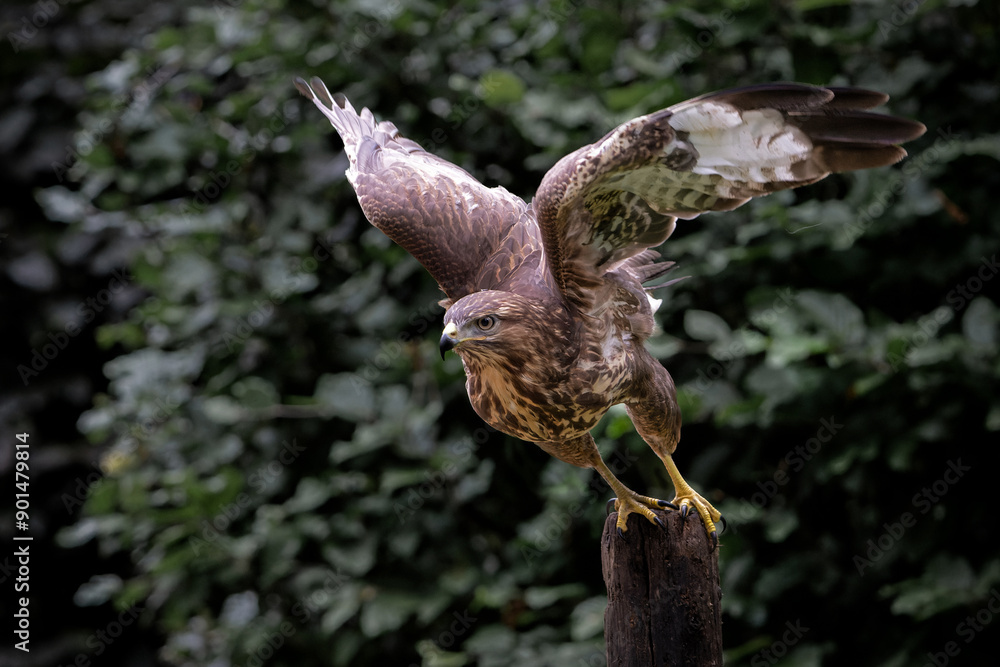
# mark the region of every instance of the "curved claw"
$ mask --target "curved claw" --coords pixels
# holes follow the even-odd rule
[[[659,499],[638,494],[617,482],[616,497],[609,499],[606,505],[606,512],[610,515],[612,510],[617,511],[618,515],[616,525],[619,535],[624,538],[624,534],[628,531],[627,522],[630,514],[640,514],[647,520],[664,528],[664,524],[657,516],[655,512],[665,506],[674,506],[673,504]]]
[[[673,501],[681,506],[680,513],[685,520],[690,514],[697,514],[700,518],[711,541],[713,551],[719,544],[718,538],[719,534],[716,527],[716,522],[721,522],[724,531],[727,524],[721,514],[705,499],[693,491],[690,487],[686,487]]]
[[[724,516],[720,515],[720,517],[719,518],[722,524],[722,529],[721,533],[725,532],[728,526],[728,522],[726,520]]]
[[[659,517],[655,517],[655,522],[661,529],[665,531],[667,530],[666,526],[663,522]]]
[[[625,533],[621,527],[617,527],[617,533],[619,538],[625,541],[627,541],[627,539]]]
[[[606,506],[606,516],[611,514],[615,509],[617,502],[617,498],[613,497],[607,501]]]
[[[663,500],[658,500],[658,505],[663,508],[669,508],[675,510],[679,510],[678,506],[671,502]]]

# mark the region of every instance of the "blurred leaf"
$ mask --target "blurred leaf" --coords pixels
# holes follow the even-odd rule
[[[708,341],[715,341],[728,339],[731,334],[731,330],[727,323],[719,316],[711,312],[695,310],[687,310],[684,315],[684,329],[694,339]]]
[[[370,600],[365,603],[362,609],[360,617],[360,628],[367,637],[375,637],[396,630],[403,624],[407,617],[415,612],[420,603],[420,596],[415,594],[387,591],[380,591]]]
[[[525,91],[525,84],[517,75],[508,70],[499,70],[495,69],[484,73],[480,79],[479,83],[484,102],[491,107],[498,107],[518,102],[523,98]]]
[[[550,587],[536,587],[530,588],[525,591],[525,601],[529,607],[537,609],[547,607],[559,600],[568,597],[575,597],[584,593],[586,589],[581,584],[567,584],[562,586]]]
[[[573,639],[578,641],[602,636],[604,628],[604,616],[608,601],[606,596],[597,596],[584,601],[577,605],[572,612],[571,621],[571,635]]]
[[[290,513],[307,512],[323,505],[331,497],[331,491],[328,485],[314,478],[305,478],[298,483],[295,495],[284,504],[284,508]]]
[[[121,578],[114,574],[91,576],[90,581],[80,587],[74,596],[74,601],[78,606],[87,607],[97,606],[105,603],[122,590],[123,583]]]
[[[469,652],[486,656],[497,656],[507,654],[513,649],[517,642],[515,632],[509,628],[498,624],[492,624],[476,630],[465,644]]]
[[[1000,560],[993,559],[978,579],[966,560],[941,554],[935,557],[927,566],[921,577],[885,586],[880,591],[881,596],[893,598],[892,607],[893,613],[913,616],[915,620],[921,621],[952,607],[969,605],[990,595],[991,589],[1000,579]]]
[[[798,293],[796,301],[816,324],[832,334],[839,340],[847,344],[856,344],[865,336],[864,316],[860,310],[844,296],[839,294],[829,294],[808,290],[804,290]]]
[[[334,375],[328,374],[321,375],[317,382],[314,397],[320,404],[329,408],[334,415],[351,421],[369,421],[375,416],[375,400],[374,393],[370,385],[356,375],[343,373]]]
[[[359,576],[368,572],[374,564],[378,540],[373,535],[354,544],[349,545],[345,544],[338,545],[330,544],[325,545],[323,552],[325,559],[336,567],[338,571],[342,570],[350,575]]]
[[[765,522],[767,539],[772,542],[779,543],[785,541],[789,534],[790,534],[799,527],[799,519],[796,513],[792,511],[783,509],[774,509],[765,515]]]
[[[222,424],[233,424],[237,423],[243,419],[245,414],[243,408],[237,401],[230,397],[226,396],[213,396],[204,400],[202,404],[202,411],[205,416],[212,421]]]
[[[621,111],[633,108],[641,103],[643,99],[656,90],[663,88],[663,84],[659,82],[652,81],[648,82],[639,82],[617,88],[609,89],[603,93],[605,102],[610,109],[614,111]]]
[[[466,475],[462,477],[455,489],[455,497],[458,502],[466,502],[485,493],[489,487],[492,480],[495,466],[492,460],[484,460],[480,464],[475,472]]]
[[[970,302],[962,318],[962,332],[972,343],[993,348],[997,346],[1000,335],[1000,310],[988,299],[984,297],[979,297]]]

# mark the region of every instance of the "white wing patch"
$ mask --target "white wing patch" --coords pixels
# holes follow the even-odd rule
[[[681,110],[672,116],[670,123],[675,129],[689,133],[687,139],[699,154],[693,173],[708,175],[717,174],[729,179],[759,183],[796,180],[791,166],[809,158],[813,145],[803,131],[785,122],[781,112],[774,109],[740,111],[729,105],[709,102],[705,102]]]

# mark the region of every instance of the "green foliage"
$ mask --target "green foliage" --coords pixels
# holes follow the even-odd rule
[[[98,70],[74,79],[83,88],[74,161],[65,181],[36,191],[49,222],[118,239],[142,300],[93,334],[115,358],[104,366],[107,383],[77,424],[92,446],[102,448],[101,471],[76,522],[59,534],[66,556],[96,546],[108,563],[76,595],[80,605],[142,605],[145,622],[162,638],[157,657],[176,665],[603,665],[600,535],[608,491],[592,472],[572,468],[486,427],[468,406],[458,359],[438,360],[439,291],[417,263],[366,223],[343,173],[347,163],[325,120],[290,85],[293,75],[316,75],[429,149],[528,199],[553,162],[628,118],[722,87],[774,80],[861,85],[892,93],[891,110],[929,126],[906,163],[756,200],[735,212],[683,222],[662,251],[692,277],[667,291],[652,348],[675,376],[686,424],[677,459],[682,471],[730,520],[720,548],[726,645],[732,664],[762,664],[790,621],[810,627],[782,664],[918,664],[953,640],[967,657],[991,655],[989,629],[966,642],[955,626],[986,607],[1000,577],[984,490],[992,480],[985,449],[1000,430],[997,273],[1000,138],[992,120],[998,95],[995,7],[831,2],[593,3],[461,3],[447,10],[415,0],[299,4],[265,0],[218,2],[151,18],[147,32]],[[617,409],[594,433],[631,487],[669,497],[668,477]]]

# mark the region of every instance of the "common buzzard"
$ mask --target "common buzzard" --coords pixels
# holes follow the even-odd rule
[[[753,197],[812,183],[832,173],[892,165],[907,154],[897,144],[919,137],[926,129],[918,122],[866,111],[887,101],[887,95],[862,89],[782,83],[757,85],[708,94],[626,122],[596,142],[566,156],[547,172],[531,204],[500,187],[486,188],[470,174],[403,137],[391,122],[377,122],[366,107],[359,114],[342,94],[332,95],[320,79],[294,81],[299,91],[314,102],[342,137],[350,164],[346,174],[369,221],[415,257],[429,271],[446,295],[441,354],[453,348],[463,360],[472,407],[492,428],[533,443],[564,462],[595,469],[614,490],[618,535],[624,535],[631,512],[663,525],[651,509],[665,507],[698,513],[715,545],[720,513],[682,478],[671,456],[679,442],[681,421],[673,379],[643,346],[654,327],[653,313],[659,303],[644,285],[672,268],[651,249],[668,239],[678,218],[691,219],[704,212],[732,210]],[[640,435],[664,463],[675,488],[673,503],[641,495],[623,486],[603,461],[590,432],[610,407],[622,403]]]

